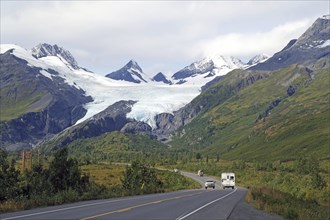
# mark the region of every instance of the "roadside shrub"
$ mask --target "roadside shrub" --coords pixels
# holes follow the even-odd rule
[[[147,166],[138,161],[134,161],[131,165],[132,166],[127,166],[124,174],[124,178],[122,181],[122,186],[126,191],[129,195],[135,195],[147,193],[152,193],[161,192],[163,187],[163,184],[157,177],[155,169]]]
[[[289,220],[294,220],[298,219],[298,214],[295,209],[291,208],[288,208],[284,213],[284,217]]]
[[[299,199],[290,194],[264,187],[258,188],[251,187],[250,189],[252,197],[248,196],[249,200],[253,203],[256,208],[262,209],[267,211],[273,213],[280,215],[286,218],[291,220],[298,219],[329,219],[330,210],[327,206],[323,206],[319,204],[314,200],[307,200]]]

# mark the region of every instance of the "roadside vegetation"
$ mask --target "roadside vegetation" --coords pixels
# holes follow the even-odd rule
[[[5,151],[1,151],[1,180],[3,186],[0,191],[0,212],[11,211],[84,200],[106,198],[162,192],[184,189],[200,188],[199,184],[176,173],[162,170],[155,169],[156,167],[189,171],[195,173],[202,168],[206,175],[219,179],[222,172],[236,172],[236,185],[248,188],[247,201],[253,204],[256,208],[280,215],[288,219],[329,219],[330,213],[330,181],[329,177],[330,163],[329,158],[312,156],[301,156],[288,160],[265,161],[256,159],[247,161],[237,160],[225,160],[223,154],[199,150],[170,148],[147,138],[143,136],[122,134],[117,132],[112,132],[99,137],[75,141],[66,148],[46,157],[41,160],[40,164],[35,164],[32,170],[26,171],[22,174],[19,170],[17,164]],[[64,164],[70,168],[70,178],[74,176],[74,181],[56,185],[55,178],[57,171]],[[60,164],[55,161],[62,161]]]
[[[329,169],[330,163],[328,159],[320,161],[316,158],[310,157],[304,157],[297,160],[291,161],[259,162],[231,161],[222,160],[208,156],[204,156],[199,153],[197,153],[195,158],[181,162],[179,161],[175,164],[165,166],[167,167],[176,168],[197,173],[197,170],[202,169],[206,175],[219,179],[222,172],[235,172],[236,178],[236,185],[248,188],[248,193],[246,197],[246,201],[253,204],[255,208],[259,209],[282,216],[287,219],[330,219],[330,188]]]
[[[178,174],[173,172],[155,169],[151,164],[145,162],[135,161],[131,165],[109,164],[98,164],[80,165],[76,159],[70,158],[67,148],[63,149],[55,153],[49,162],[37,163],[33,165],[31,170],[26,170],[22,172],[18,168],[15,157],[8,157],[8,153],[4,150],[0,150],[0,213],[5,212],[23,210],[37,207],[55,205],[83,200],[113,198],[118,197],[151,193],[158,193],[183,189],[200,188],[199,184]]]

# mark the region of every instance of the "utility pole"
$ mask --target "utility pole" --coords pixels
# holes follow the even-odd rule
[[[38,161],[38,165],[40,165],[40,152],[38,148],[37,151],[37,155]]]
[[[25,170],[26,169],[31,170],[32,168],[32,153],[31,151],[27,151],[23,150],[22,153],[21,158],[22,156],[22,171],[24,174]]]
[[[21,155],[22,161],[22,173],[24,173],[25,167],[25,151],[23,150]]]

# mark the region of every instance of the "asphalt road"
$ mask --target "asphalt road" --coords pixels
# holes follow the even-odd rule
[[[84,220],[91,219],[127,219],[144,220],[153,219],[162,220],[173,219],[177,220],[190,219],[196,219],[200,220],[207,219],[228,219],[233,220],[238,219],[242,220],[255,219],[283,219],[277,216],[272,216],[256,210],[244,203],[244,197],[246,193],[246,189],[240,188],[222,190],[219,183],[217,183],[216,189],[212,189],[186,190],[168,193],[144,195],[114,199],[88,201],[69,204],[29,210],[11,213],[1,214],[0,220],[19,219],[49,219],[53,220],[62,219],[80,219]],[[190,173],[182,173],[192,178],[203,184],[205,180],[211,178],[205,177],[198,177],[198,175]]]

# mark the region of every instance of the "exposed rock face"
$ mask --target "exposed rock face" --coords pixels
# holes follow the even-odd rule
[[[213,56],[204,58],[204,59],[195,62],[173,74],[172,79],[173,84],[185,84],[198,85],[202,86],[217,77],[225,75],[232,70],[237,69],[242,69],[247,67],[245,63],[243,63],[240,59],[230,56],[215,55]]]
[[[283,100],[279,99],[277,99],[273,101],[267,108],[263,113],[258,115],[256,121],[258,121],[262,119],[267,117],[274,108],[278,106],[281,102]]]
[[[237,85],[235,89],[233,90],[236,92],[242,89],[243,88],[244,88],[253,84],[257,81],[267,77],[267,75],[259,74],[255,75],[248,76],[240,81]]]
[[[155,75],[152,79],[154,81],[159,82],[163,82],[163,83],[171,85],[172,83],[171,81],[167,79],[165,75],[163,73],[159,72],[159,73]]]
[[[287,95],[290,96],[294,95],[295,91],[295,89],[291,84],[287,90]]]
[[[143,122],[135,121],[131,121],[133,122],[129,122],[126,124],[124,126],[120,131],[126,133],[131,134],[135,134],[150,135],[152,130],[151,126]]]
[[[126,118],[126,114],[130,112],[132,105],[136,102],[132,101],[120,101],[116,103],[108,107],[108,108],[84,122],[72,128],[72,133],[76,133],[78,136],[75,138],[81,138],[92,137],[97,136],[106,132],[117,131],[121,130],[126,123],[134,121]]]
[[[132,134],[140,134],[151,135],[151,127],[147,124],[143,122],[139,122],[133,119],[127,118],[126,114],[130,112],[132,106],[137,102],[133,101],[119,101],[109,107],[103,111],[89,119],[73,127],[62,132],[52,139],[46,145],[50,145],[52,150],[59,149],[77,139],[93,137],[98,136],[106,132],[119,131]],[[52,142],[55,143],[56,146],[52,146]]]
[[[218,76],[216,77],[212,80],[207,83],[203,86],[201,88],[202,92],[204,91],[213,85],[217,83],[222,80],[222,78],[225,76]]]
[[[292,47],[297,41],[297,39],[293,39],[289,41],[289,42],[280,52],[284,51]]]
[[[71,54],[71,53],[63,48],[58,46],[59,45],[52,45],[44,43],[42,44],[40,44],[33,48],[32,49],[32,55],[37,58],[40,58],[48,56],[56,56],[65,61],[74,69],[78,69],[81,67],[79,67],[77,62]]]
[[[193,63],[190,65],[175,73],[172,77],[174,80],[178,80],[187,78],[192,76],[206,73],[212,71],[214,68],[214,64],[213,60],[204,60],[202,61],[201,61]]]
[[[146,77],[141,68],[136,61],[132,60],[130,60],[124,67],[116,71],[106,75],[106,77],[116,80],[120,80],[137,83],[146,82],[148,81],[143,77]]]
[[[178,129],[187,124],[191,122],[192,119],[200,113],[202,107],[189,104],[188,105],[175,112],[173,113],[175,114],[163,113],[159,114],[155,117],[156,123],[156,129],[153,130],[153,134],[158,137],[157,138],[157,139],[165,142],[170,139],[168,137]]]
[[[236,74],[238,78],[232,86],[226,85],[221,86],[207,89],[203,92],[203,96],[201,95],[196,98],[190,103],[185,106],[172,114],[167,113],[163,113],[159,114],[155,117],[156,125],[156,129],[153,130],[153,134],[157,136],[158,140],[166,142],[170,139],[170,135],[172,134],[180,128],[188,124],[197,116],[201,113],[206,111],[210,108],[224,101],[242,89],[253,84],[259,80],[264,79],[268,77],[267,73],[255,73],[251,71],[241,70],[237,70]],[[227,77],[225,76],[221,76],[218,81]],[[212,83],[215,84],[216,82]]]
[[[83,91],[65,83],[63,79],[59,77],[54,77],[51,79],[40,74],[41,69],[29,66],[25,60],[20,59],[13,55],[9,51],[0,55],[0,88],[1,92],[0,103],[1,110],[15,112],[19,115],[0,121],[1,132],[0,137],[1,146],[5,147],[9,150],[30,147],[35,144],[48,135],[53,135],[74,124],[85,115],[86,111],[82,106],[86,103],[92,101],[92,97],[87,97]]]
[[[285,48],[279,52],[275,54],[270,58],[264,62],[251,67],[248,69],[255,70],[267,70],[269,71],[274,70],[288,66],[292,64],[301,64],[312,63],[322,58],[323,57],[327,57],[329,60],[330,52],[330,21],[329,16],[324,16],[324,17],[317,19],[311,27],[301,36],[296,40],[291,40]]]

